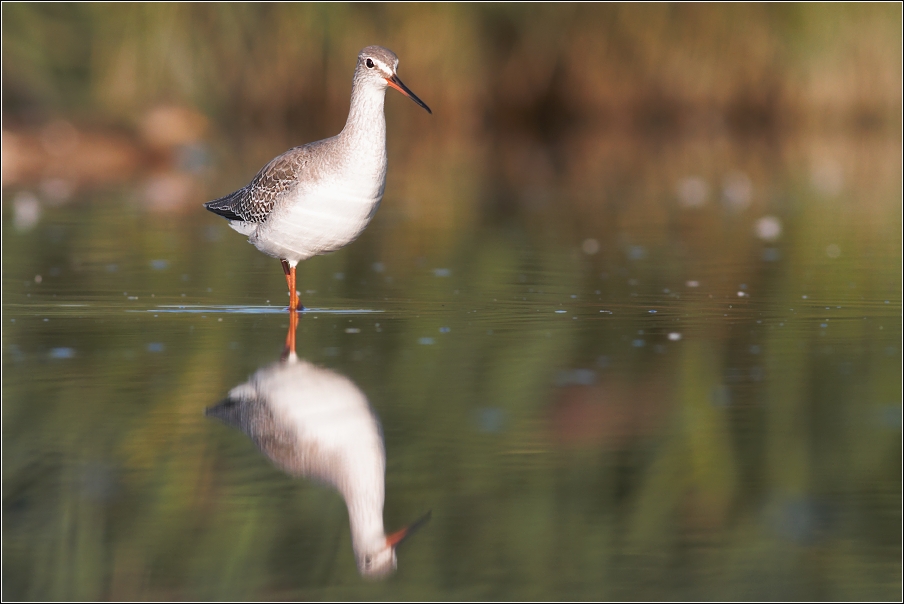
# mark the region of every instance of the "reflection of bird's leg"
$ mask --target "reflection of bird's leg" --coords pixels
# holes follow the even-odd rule
[[[289,327],[287,332],[284,350],[281,358],[285,361],[290,357],[294,357],[296,354],[296,331],[298,323],[298,314],[295,312],[290,312],[289,317]]]

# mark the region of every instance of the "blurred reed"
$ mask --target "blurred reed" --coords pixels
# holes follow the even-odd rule
[[[185,103],[212,117],[219,131],[255,130],[329,136],[344,116],[353,57],[362,46],[375,42],[393,48],[402,59],[402,72],[421,95],[435,104],[441,129],[535,130],[539,137],[553,137],[567,127],[610,127],[661,135],[723,128],[743,134],[795,127],[867,129],[898,125],[901,96],[901,11],[896,5],[504,5],[390,5],[194,4],[50,5],[23,3],[3,7],[3,109],[6,120],[53,116],[63,112],[116,123],[134,123],[147,108],[159,103]]]

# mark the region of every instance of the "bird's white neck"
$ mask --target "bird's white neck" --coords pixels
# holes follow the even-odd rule
[[[382,548],[385,544],[386,538],[383,521],[383,502],[381,497],[378,501],[372,500],[368,501],[357,498],[353,500],[347,497],[346,502],[348,510],[351,534],[354,548],[361,551],[371,551]]]
[[[384,111],[384,105],[386,88],[377,86],[366,82],[362,82],[353,88],[350,109],[346,124],[339,136],[345,146],[352,150],[368,153],[379,152],[385,155],[386,135],[386,129]]]

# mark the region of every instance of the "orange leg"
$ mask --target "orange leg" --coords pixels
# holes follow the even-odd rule
[[[300,304],[297,291],[296,278],[296,269],[293,265],[290,270],[290,279],[291,283],[290,288],[290,311],[294,311],[299,309],[303,309]]]
[[[280,260],[285,274],[288,289],[289,289],[290,298],[289,311],[304,310],[304,308],[300,303],[297,293],[296,282],[296,269],[293,265],[291,268],[286,260]]]
[[[292,305],[292,300],[294,297],[294,290],[291,278],[291,270],[289,265],[286,260],[281,260],[281,264],[284,271],[285,276],[288,290],[290,295],[290,309]]]

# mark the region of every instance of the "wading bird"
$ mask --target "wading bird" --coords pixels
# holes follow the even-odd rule
[[[295,266],[303,260],[340,249],[356,239],[374,216],[384,193],[387,162],[384,104],[386,87],[395,88],[430,113],[430,108],[405,86],[396,74],[398,59],[392,51],[379,46],[368,46],[359,53],[354,74],[349,115],[342,131],[336,136],[291,149],[271,161],[244,187],[226,196],[203,204],[208,210],[226,218],[233,229],[249,237],[249,242],[266,254],[281,260],[290,296],[289,310],[302,309],[296,289]]]

